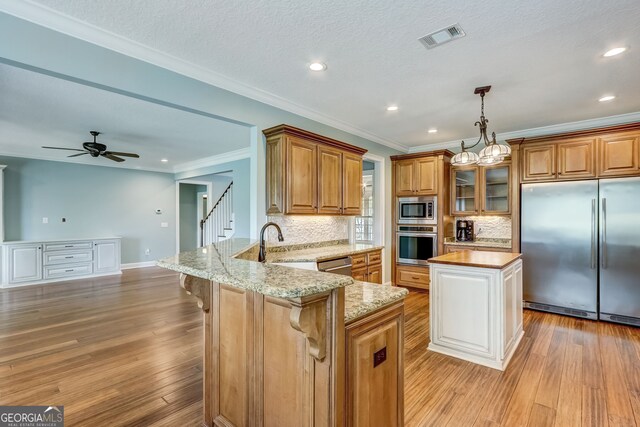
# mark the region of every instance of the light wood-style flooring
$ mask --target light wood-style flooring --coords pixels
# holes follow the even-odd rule
[[[66,426],[199,426],[201,418],[201,343],[202,338],[201,313],[194,300],[179,287],[177,274],[158,268],[126,270],[123,275],[44,286],[36,286],[0,291],[0,405],[65,405]],[[525,312],[525,336],[508,369],[503,373],[428,351],[428,294],[412,292],[406,301],[405,390],[405,422],[407,426],[640,426],[640,329],[605,323],[600,323],[530,311]]]

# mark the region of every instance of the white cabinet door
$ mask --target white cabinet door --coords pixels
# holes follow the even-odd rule
[[[102,240],[98,241],[94,241],[95,257],[95,266],[94,273],[106,273],[120,270],[120,244],[119,240]]]
[[[16,283],[32,281],[38,281],[42,279],[42,248],[41,244],[30,244],[30,245],[8,246],[9,255],[9,283]]]

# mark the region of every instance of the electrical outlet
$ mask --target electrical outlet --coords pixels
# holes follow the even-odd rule
[[[42,219],[42,223],[44,224],[48,224],[48,217],[43,217]]]
[[[161,222],[161,225],[160,223],[161,228],[168,228],[168,223],[166,222]]]
[[[146,249],[145,250],[145,255],[148,256],[150,255],[150,249],[148,248]]]

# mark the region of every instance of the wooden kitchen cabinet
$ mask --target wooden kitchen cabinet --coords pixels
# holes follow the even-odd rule
[[[598,139],[598,148],[600,160],[598,171],[598,176],[608,176],[635,175],[639,173],[639,146],[640,134],[628,134],[624,135],[605,136]]]
[[[342,157],[343,155],[341,151],[332,148],[319,146],[318,151],[318,213],[340,215],[342,207]]]
[[[342,215],[361,215],[362,207],[362,157],[348,153],[343,153],[342,158]]]
[[[452,215],[507,215],[511,213],[511,164],[509,160],[493,166],[466,166],[451,169],[451,209]]]
[[[429,266],[413,266],[396,264],[396,270],[395,285],[405,286],[420,289],[429,290],[430,279],[429,274]]]
[[[474,166],[467,166],[451,169],[451,199],[452,203],[451,210],[451,215],[477,215],[479,212],[479,202],[480,198],[478,180],[478,167]]]
[[[383,277],[382,276],[382,257],[381,250],[375,250],[370,252],[354,255],[351,257],[352,261],[352,278],[355,280],[373,283],[382,284]]]
[[[266,180],[267,214],[299,214],[360,215],[362,199],[362,156],[366,150],[290,126],[280,125],[262,132],[266,135]]]
[[[558,150],[558,178],[563,179],[573,179],[592,178],[596,176],[596,155],[595,138],[588,138],[577,140],[558,143],[557,152]]]
[[[317,180],[317,144],[308,142],[300,139],[291,137],[287,139],[287,166],[286,170],[287,182],[287,191],[286,195],[287,203],[287,213],[294,214],[305,214],[317,212],[317,197],[318,193],[317,189],[318,185]]]
[[[438,179],[437,170],[437,157],[426,157],[422,158],[396,161],[396,196],[409,196],[432,195],[437,194]]]
[[[541,180],[550,180],[556,178],[556,144],[546,144],[542,145],[529,146],[525,145],[522,148],[522,182],[536,181]]]
[[[403,382],[404,372],[403,346],[404,342],[404,314],[402,305],[395,305],[347,325],[345,330],[347,367],[346,394],[347,403],[346,426],[353,427],[385,426],[390,427],[400,427],[404,425],[404,386]]]

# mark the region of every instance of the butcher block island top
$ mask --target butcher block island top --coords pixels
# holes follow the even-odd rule
[[[467,250],[463,251],[455,252],[431,258],[427,261],[432,264],[445,264],[465,266],[483,268],[502,269],[506,267],[521,258],[522,254],[518,253],[492,252],[490,251],[476,251]]]
[[[404,299],[408,292],[402,288],[354,281],[351,277],[272,264],[254,261],[255,241],[247,239],[231,239],[161,260],[158,265],[181,273],[181,286],[196,299],[203,312],[204,335],[203,378],[203,425],[247,426],[252,425],[304,426],[309,425],[337,426],[350,425],[373,425],[367,420],[380,420],[382,425],[401,426],[404,418],[403,383]],[[368,389],[367,384],[386,383],[385,387]]]

